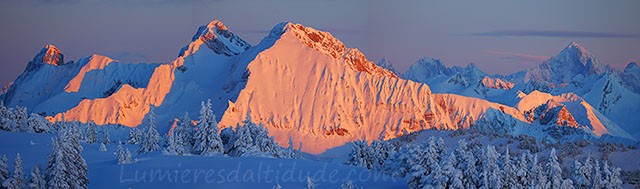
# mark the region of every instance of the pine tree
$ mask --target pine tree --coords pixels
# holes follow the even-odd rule
[[[142,140],[142,131],[137,127],[133,127],[135,128],[131,128],[127,142],[129,144],[140,144]]]
[[[15,127],[15,131],[22,132],[33,132],[33,130],[29,127],[28,120],[28,112],[26,107],[16,107],[15,114],[14,113],[16,126]]]
[[[562,177],[562,169],[558,161],[558,157],[556,156],[556,152],[555,148],[552,148],[549,156],[549,160],[546,165],[545,167],[546,171],[546,173],[548,176],[548,180],[549,184],[546,184],[551,188],[560,188],[562,185],[563,180]]]
[[[176,141],[180,142],[180,143],[184,148],[185,149],[192,149],[192,148],[194,144],[194,136],[193,138],[194,129],[193,125],[188,113],[185,112],[185,113],[182,119],[178,125],[174,128],[172,132],[175,132]]]
[[[31,174],[30,172],[31,177],[28,185],[30,189],[45,189],[46,183],[44,176],[41,171],[39,167],[40,166],[34,166],[31,170]]]
[[[9,122],[9,113],[8,109],[4,106],[4,103],[1,99],[0,101],[0,130],[3,130],[10,131]],[[0,180],[0,184],[2,181],[3,180]]]
[[[103,136],[102,143],[106,145],[107,145],[111,143],[110,136],[107,128],[103,127]]]
[[[79,142],[80,135],[78,130],[68,126],[63,122],[58,133],[58,139],[54,139],[52,142],[53,150],[48,159],[47,174],[47,186],[50,188],[87,188],[88,181],[87,174],[87,163],[81,155],[83,149]]]
[[[498,157],[501,155],[496,151],[494,146],[487,146],[485,153],[485,158],[483,162],[483,166],[482,168],[485,173],[483,173],[484,179],[483,177],[484,184],[482,185],[488,188],[502,188],[504,184],[504,181],[503,181],[501,176],[500,175],[501,170],[499,168],[498,161]]]
[[[43,133],[49,132],[51,129],[48,122],[41,116],[37,114],[33,113],[28,117],[27,123],[30,130],[30,132]]]
[[[540,165],[540,163],[538,163],[538,158],[535,154],[534,158],[530,172],[531,176],[530,179],[529,188],[533,187],[534,188],[548,188],[546,187],[545,187],[547,183],[547,178],[545,173]]]
[[[201,103],[200,118],[198,122],[196,134],[195,139],[194,151],[201,155],[208,155],[219,154],[224,152],[224,147],[222,143],[222,139],[220,137],[218,127],[215,116],[212,109],[211,100],[208,100],[206,104],[203,102]]]
[[[574,163],[574,168],[573,179],[575,182],[576,188],[580,188],[589,187],[591,186],[592,177],[591,179],[593,167],[592,164],[590,154],[586,158],[584,163],[580,163],[577,159]]]
[[[516,166],[516,171],[517,183],[515,187],[516,188],[524,188],[529,185],[529,179],[530,181],[527,157],[526,152],[520,155]]]
[[[364,140],[358,140],[353,142],[351,146],[352,146],[352,149],[346,164],[349,165],[367,168],[367,169],[371,169],[372,167],[372,150],[368,145],[366,139]]]
[[[146,153],[158,150],[160,148],[159,144],[160,140],[160,136],[158,132],[155,127],[156,116],[154,112],[154,108],[152,107],[149,112],[148,115],[149,126],[146,131],[141,144],[139,151],[139,153]]]
[[[2,186],[9,189],[19,189],[24,188],[25,184],[25,180],[23,171],[22,162],[21,158],[19,153],[18,153],[15,160],[14,167],[14,172],[10,178],[6,180],[2,183]]]
[[[85,139],[86,143],[92,144],[97,142],[98,140],[98,135],[96,125],[93,121],[89,121],[87,124],[88,128],[87,126],[86,136]]]
[[[430,185],[434,188],[443,189],[445,188],[447,183],[447,179],[443,174],[442,170],[439,164],[440,163],[436,163],[432,165],[431,166],[431,170],[427,177],[422,177],[427,179],[420,182],[425,183],[430,183]]]
[[[370,167],[375,170],[379,170],[383,168],[384,167],[382,167],[386,159],[394,153],[395,153],[395,148],[390,142],[381,140],[373,140],[370,147],[371,151],[372,166]]]
[[[479,180],[478,175],[476,164],[477,160],[474,155],[472,151],[469,147],[466,141],[463,139],[458,141],[458,146],[456,150],[456,155],[458,159],[458,169],[462,170],[462,181],[465,188],[474,188],[478,187]]]
[[[573,189],[575,188],[573,182],[569,179],[564,179],[560,188],[563,189]]]
[[[502,174],[504,182],[504,187],[511,188],[513,188],[517,186],[517,178],[515,165],[512,162],[508,146],[506,149],[505,155],[503,156],[502,165]]]
[[[184,155],[185,151],[183,144],[177,136],[176,138],[176,133],[174,128],[174,131],[168,133],[169,137],[168,135],[167,143],[163,152],[169,154],[173,154],[181,156]]]
[[[53,151],[49,154],[48,158],[47,175],[47,188],[70,188],[72,187],[66,179],[70,179],[68,173],[67,167],[65,165],[64,152],[60,144],[59,139],[52,139]]]
[[[236,129],[236,134],[237,138],[235,142],[233,147],[236,153],[236,156],[241,156],[239,157],[245,156],[252,152],[257,150],[253,145],[253,139],[248,127],[244,126],[237,126]]]
[[[308,177],[307,178],[307,189],[315,189],[315,183],[312,178]]]
[[[118,146],[117,155],[117,163],[118,165],[129,164],[133,162],[133,160],[131,156],[131,154],[128,149],[125,150],[122,145],[121,142]]]
[[[281,188],[283,187],[278,184],[277,184],[273,186],[273,189],[283,189]]]
[[[134,163],[135,162],[129,149],[127,148],[129,147],[125,148],[125,163],[130,164],[130,163]]]
[[[104,152],[108,151],[107,150],[107,148],[104,143],[100,143],[99,150],[99,151]]]
[[[611,167],[612,171],[611,169],[612,174],[611,179],[608,181],[610,182],[609,185],[611,188],[616,189],[622,188],[623,181],[622,181],[620,177],[621,175],[621,168],[615,167]]]
[[[9,175],[7,161],[8,161],[7,158],[6,154],[2,154],[4,155],[0,158],[0,184],[4,183],[3,182],[9,178]],[[0,102],[2,102],[1,100]]]
[[[592,184],[591,188],[600,188],[603,186],[602,183],[602,176],[600,168],[599,161],[597,160],[595,160],[592,169],[593,167],[592,176]]]
[[[462,172],[455,167],[454,164],[456,164],[457,159],[455,155],[456,154],[452,152],[445,158],[441,164],[442,164],[442,174],[445,176],[446,180],[446,185],[444,186],[451,188],[464,188],[462,174]]]
[[[349,180],[347,181],[341,185],[341,189],[355,189],[357,188],[353,183],[351,180]]]

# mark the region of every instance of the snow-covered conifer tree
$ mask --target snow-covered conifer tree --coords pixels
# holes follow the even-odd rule
[[[14,118],[16,125],[15,131],[22,132],[33,132],[33,131],[29,126],[28,121],[29,115],[28,117],[28,112],[26,107],[16,107],[14,115]]]
[[[315,183],[312,178],[308,177],[307,178],[307,189],[315,189]]]
[[[119,165],[132,163],[133,161],[131,154],[128,149],[125,150],[122,145],[123,144],[119,143],[117,153],[117,164]]]
[[[135,128],[131,128],[128,138],[127,143],[130,144],[140,144],[142,140],[143,135],[141,130],[137,127],[133,127]]]
[[[100,143],[99,150],[99,151],[104,152],[108,151],[107,150],[107,148],[105,144],[104,143]]]
[[[44,176],[41,171],[39,167],[40,166],[34,166],[31,170],[30,174],[30,178],[28,186],[31,189],[45,189],[46,183]]]
[[[192,122],[188,114],[189,113],[185,113],[179,124],[174,128],[172,132],[175,132],[176,141],[180,142],[180,143],[184,148],[185,149],[191,149],[194,143],[193,138],[194,128]]]
[[[341,185],[341,189],[355,189],[357,188],[353,183],[351,180],[349,180],[347,181]]]
[[[515,167],[516,171],[515,169],[517,180],[516,178],[517,182],[516,188],[523,188],[529,184],[529,170],[528,166],[527,155],[523,152],[519,157],[519,159]]]
[[[8,161],[7,158],[6,154],[2,154],[4,155],[1,157],[0,158],[0,186],[7,178],[8,180],[9,175],[7,161]],[[0,102],[2,102],[1,100]]]
[[[530,173],[531,177],[530,178],[529,184],[529,188],[546,188],[547,180],[546,174],[538,161],[538,159],[537,155],[534,155],[534,159],[531,166]]]
[[[222,139],[220,137],[218,127],[215,116],[212,109],[211,100],[208,100],[206,104],[203,102],[201,103],[200,118],[198,122],[197,129],[195,137],[194,151],[201,155],[208,155],[219,154],[224,153],[224,147],[222,143]]]
[[[169,132],[167,142],[164,150],[163,151],[164,153],[178,155],[182,156],[185,152],[183,144],[177,136],[176,130],[174,129],[173,131]]]
[[[486,154],[485,159],[483,162],[483,170],[486,171],[487,175],[486,174],[488,181],[488,188],[502,188],[504,184],[504,182],[501,176],[501,171],[498,164],[498,159],[500,155],[496,150],[494,146],[489,145],[486,149],[485,156]]]
[[[447,157],[443,159],[442,166],[441,166],[444,177],[445,175],[446,181],[446,186],[450,188],[464,188],[462,172],[453,165],[456,164],[457,159],[455,153],[451,152]]]
[[[159,143],[160,141],[160,136],[156,128],[155,124],[156,120],[156,116],[154,112],[154,108],[152,106],[149,111],[148,116],[149,126],[144,134],[144,135],[139,151],[141,153],[146,153],[158,150],[160,147]]]
[[[348,157],[346,164],[349,165],[361,167],[364,167],[371,170],[373,161],[372,153],[372,150],[368,145],[366,140],[358,140],[353,142],[352,143],[352,148],[351,152]]]
[[[547,185],[552,188],[561,188],[563,180],[562,177],[562,169],[558,161],[558,157],[556,156],[556,152],[555,148],[552,148],[549,157],[549,159],[545,167],[546,171],[545,171],[548,177],[548,184]]]
[[[245,156],[246,154],[251,152],[257,150],[253,145],[253,139],[248,127],[244,126],[237,126],[236,129],[236,133],[237,139],[236,139],[233,147],[235,151],[237,156]]]
[[[41,116],[37,114],[33,113],[28,117],[27,123],[30,131],[30,132],[43,133],[49,132],[51,129],[48,121],[47,121]]]
[[[19,189],[24,188],[25,184],[25,180],[23,170],[21,157],[19,153],[18,153],[15,160],[14,167],[14,171],[10,178],[6,179],[1,185],[5,188],[12,189]]]
[[[592,187],[590,188],[601,188],[603,187],[602,182],[603,184],[602,176],[600,168],[600,165],[598,160],[595,160],[593,166],[592,177]]]
[[[96,125],[93,121],[89,121],[87,124],[86,136],[85,139],[86,143],[92,144],[97,142],[98,140],[98,135]]]
[[[9,124],[9,116],[8,107],[7,109],[4,105],[4,103],[1,99],[0,102],[0,130],[3,130],[10,131]],[[2,180],[0,180],[0,182],[1,184]]]
[[[107,128],[105,127],[103,127],[103,134],[102,143],[106,145],[110,144],[111,142],[109,132]]]

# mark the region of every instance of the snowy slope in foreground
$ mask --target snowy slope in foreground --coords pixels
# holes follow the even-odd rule
[[[88,165],[89,188],[212,188],[270,188],[278,183],[284,188],[305,188],[307,175],[313,178],[318,188],[338,188],[347,180],[352,180],[356,186],[367,188],[402,188],[406,186],[405,181],[401,178],[391,177],[385,174],[356,167],[343,165],[342,162],[323,162],[310,160],[273,159],[269,158],[181,156],[163,155],[158,152],[141,155],[134,154],[135,163],[121,166],[117,164],[115,153],[117,148],[117,143],[107,145],[108,151],[102,152],[98,150],[99,144],[88,144],[82,143],[84,150],[82,154]],[[0,155],[4,154],[8,156],[9,162],[13,162],[16,154],[20,153],[23,159],[23,166],[26,173],[34,166],[46,167],[47,156],[51,151],[51,135],[47,134],[10,133],[0,130],[0,143],[4,145],[0,150]],[[132,144],[128,149],[133,151],[137,150],[138,146]],[[13,172],[13,166],[9,163],[10,171]]]

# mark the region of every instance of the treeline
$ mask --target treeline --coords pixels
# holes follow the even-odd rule
[[[206,103],[202,101],[199,119],[194,126],[193,122],[187,113],[174,128],[170,129],[165,138],[163,139],[155,128],[155,114],[152,109],[147,117],[149,124],[145,130],[142,130],[137,127],[131,129],[129,136],[126,142],[129,144],[140,144],[139,153],[146,153],[159,150],[163,146],[163,153],[181,156],[187,154],[200,155],[204,156],[225,155],[242,157],[247,156],[265,156],[279,158],[300,158],[300,150],[302,143],[296,151],[290,138],[288,149],[280,146],[279,146],[266,128],[260,124],[253,123],[248,112],[246,119],[242,123],[238,123],[234,128],[230,127],[220,130],[214,114],[210,100]]]
[[[540,160],[537,154],[532,154],[526,151],[518,155],[511,153],[507,147],[504,153],[498,152],[494,146],[469,145],[465,140],[459,140],[457,148],[451,149],[445,146],[442,138],[437,139],[432,136],[428,141],[403,145],[397,142],[381,141],[373,141],[370,146],[366,141],[357,141],[353,143],[351,152],[346,164],[386,172],[395,176],[406,178],[409,188],[540,188],[544,189],[551,188],[621,188],[622,182],[620,178],[621,169],[613,166],[605,160],[596,160],[589,155],[584,161],[575,160],[573,166],[567,168],[568,172],[564,172],[557,156],[555,147],[551,149],[549,155]]]
[[[42,116],[34,113],[30,114],[28,113],[27,108],[23,107],[9,108],[4,106],[4,102],[0,101],[0,130],[3,130],[13,132],[45,133],[50,131],[53,125]]]

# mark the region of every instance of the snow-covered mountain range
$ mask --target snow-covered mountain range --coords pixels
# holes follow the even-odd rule
[[[472,64],[465,67],[447,67],[438,59],[422,58],[400,77],[386,58],[374,64],[358,49],[348,47],[329,33],[298,24],[286,22],[276,25],[259,44],[252,46],[217,20],[199,28],[189,44],[182,49],[176,59],[169,63],[150,64],[142,63],[123,63],[101,55],[94,55],[75,61],[64,62],[62,51],[52,45],[45,46],[27,66],[25,70],[6,90],[1,98],[6,106],[25,106],[30,111],[48,116],[49,121],[74,120],[82,122],[93,121],[99,125],[116,124],[132,127],[141,126],[151,106],[156,107],[161,129],[168,130],[174,118],[182,117],[185,112],[192,116],[198,115],[200,102],[211,98],[221,128],[234,126],[250,114],[253,121],[262,123],[282,146],[292,138],[295,143],[302,142],[304,151],[316,153],[359,139],[389,139],[424,129],[459,129],[474,128],[562,140],[564,136],[597,138],[604,135],[631,140],[640,135],[640,128],[635,128],[640,118],[629,118],[629,114],[640,112],[636,106],[640,99],[637,83],[639,70],[636,64],[630,64],[622,73],[599,64],[590,54],[576,43],[572,43],[559,54],[535,68],[508,76],[488,75]],[[559,137],[556,128],[566,131]]]
[[[602,123],[616,125],[629,133],[636,139],[640,138],[640,118],[633,115],[640,111],[639,106],[640,83],[638,79],[639,68],[635,62],[628,64],[624,71],[616,71],[608,65],[603,65],[584,48],[575,42],[571,43],[554,56],[543,62],[536,67],[505,76],[499,75],[489,75],[476,68],[474,72],[481,74],[474,75],[458,67],[447,67],[438,60],[430,58],[422,58],[412,65],[410,69],[403,74],[403,78],[419,82],[426,83],[431,86],[434,93],[451,93],[487,99],[490,101],[510,105],[516,105],[522,97],[531,95],[538,96],[543,95],[533,108],[543,105],[553,96],[575,96],[581,107],[577,110],[567,107],[569,112],[580,112],[591,111]]]

